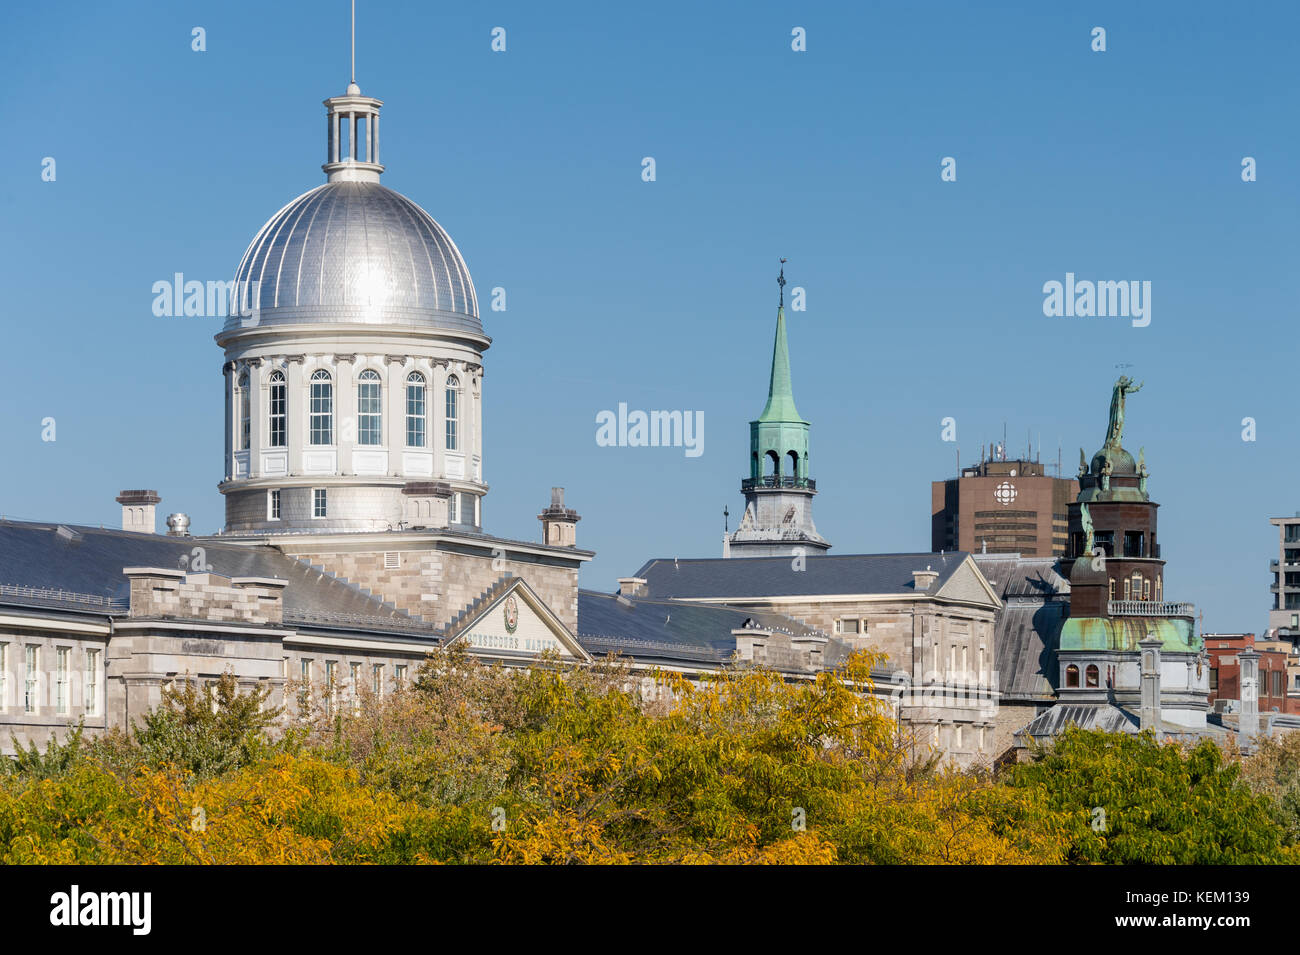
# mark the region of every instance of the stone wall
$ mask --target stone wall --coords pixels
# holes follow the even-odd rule
[[[328,571],[439,627],[446,624],[507,573],[524,579],[573,634],[577,631],[578,568],[548,562],[503,547],[501,556],[493,556],[493,552],[441,549],[388,551],[392,566],[386,566],[385,552],[338,552],[294,553],[301,559],[323,567]]]
[[[123,571],[130,581],[130,616],[206,620],[258,625],[279,624],[283,619],[282,594],[286,581],[261,578],[229,578],[213,573],[189,573],[160,568],[127,568]]]

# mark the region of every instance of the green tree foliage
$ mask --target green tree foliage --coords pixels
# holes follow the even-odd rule
[[[1241,762],[1243,780],[1254,792],[1268,797],[1273,816],[1284,832],[1284,842],[1289,847],[1300,847],[1300,732],[1291,732],[1276,738],[1259,736],[1254,742],[1254,752]]]
[[[1071,862],[1133,864],[1255,864],[1288,861],[1282,849],[1283,831],[1275,821],[1269,798],[1254,794],[1241,778],[1239,767],[1227,761],[1218,747],[1207,739],[1190,748],[1157,742],[1150,732],[1137,735],[1086,732],[1072,727],[1033,757],[1032,761],[1012,768],[1005,782],[1012,788],[1044,792],[1048,806],[1058,813],[1068,837],[1067,859]]]
[[[694,683],[674,674],[636,675],[617,659],[579,668],[548,656],[526,670],[484,665],[466,651],[433,652],[409,686],[378,698],[355,686],[315,696],[315,708],[286,722],[261,693],[240,695],[232,677],[208,692],[190,686],[172,692],[130,732],[87,743],[75,730],[60,744],[25,750],[0,782],[0,862],[185,863],[930,863],[947,864],[1084,862],[1219,863],[1291,861],[1300,742],[1266,746],[1241,766],[1207,742],[1190,749],[1136,737],[1072,731],[1002,775],[940,766],[933,752],[900,735],[895,719],[870,692],[875,656],[856,654],[837,671],[794,682],[764,669],[736,668]]]

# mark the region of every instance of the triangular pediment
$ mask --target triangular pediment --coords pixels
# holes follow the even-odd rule
[[[575,661],[589,662],[591,658],[561,621],[522,578],[513,578],[463,620],[455,624],[455,632],[447,645],[462,644],[477,656],[489,659],[520,660],[531,658],[548,651]]]
[[[1001,607],[1001,600],[981,571],[973,558],[968,555],[937,591],[936,596],[979,604],[984,604],[996,609]]]

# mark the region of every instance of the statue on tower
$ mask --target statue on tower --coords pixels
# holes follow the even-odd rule
[[[1093,555],[1095,544],[1094,526],[1092,522],[1088,505],[1085,503],[1080,505],[1080,517],[1083,530],[1085,535],[1084,554],[1090,557]]]
[[[1113,389],[1109,412],[1108,432],[1105,444],[1107,448],[1121,448],[1125,413],[1125,401],[1128,394],[1137,393],[1144,383],[1134,384],[1133,379],[1127,376],[1121,376],[1117,381]]]

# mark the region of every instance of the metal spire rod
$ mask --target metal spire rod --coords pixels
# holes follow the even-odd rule
[[[783,308],[783,292],[786,281],[783,274],[783,267],[787,259],[781,257],[780,261],[781,265],[780,273],[778,279],[778,283],[780,294],[779,307]]]
[[[351,5],[351,75],[350,82],[355,84],[355,0],[352,0]]]

